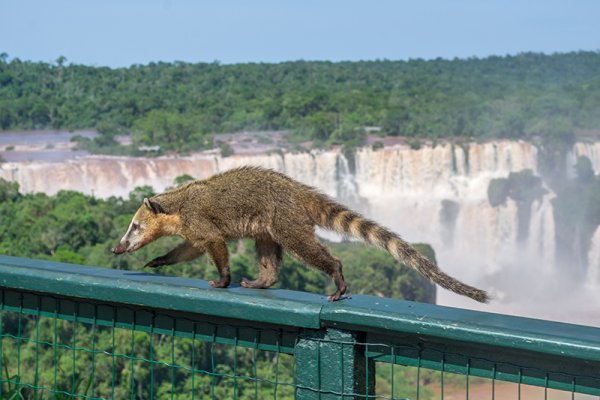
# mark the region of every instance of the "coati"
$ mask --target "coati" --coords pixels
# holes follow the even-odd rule
[[[205,180],[197,180],[161,194],[145,199],[133,218],[125,235],[112,251],[116,254],[134,251],[163,236],[176,235],[186,240],[170,252],[147,263],[146,267],[158,267],[192,260],[207,252],[216,265],[221,279],[209,282],[213,288],[227,288],[231,279],[226,241],[244,238],[254,238],[259,262],[259,277],[255,280],[241,279],[241,286],[248,288],[267,288],[276,283],[284,249],[304,262],[325,272],[334,280],[337,290],[327,298],[332,302],[344,295],[347,289],[340,261],[332,256],[315,235],[315,225],[362,239],[389,252],[393,257],[408,264],[430,280],[447,289],[481,302],[487,302],[489,298],[486,292],[464,284],[444,273],[396,234],[340,204],[313,188],[272,170],[247,166],[220,173]]]

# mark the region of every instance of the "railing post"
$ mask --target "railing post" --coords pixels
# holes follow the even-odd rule
[[[295,347],[296,386],[295,399],[302,400],[365,399],[375,394],[375,364],[373,360],[366,359],[362,337],[360,333],[334,329],[328,329],[312,333],[301,335]]]

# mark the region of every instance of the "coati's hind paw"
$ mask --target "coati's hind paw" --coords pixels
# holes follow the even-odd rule
[[[269,287],[272,285],[268,285],[263,281],[259,279],[253,281],[243,277],[240,282],[240,285],[245,288],[260,289],[264,289]]]
[[[336,293],[327,296],[328,301],[337,301],[346,299],[350,299],[353,297],[350,295],[338,295],[337,291]]]
[[[336,301],[341,299],[344,294],[345,294],[347,289],[346,285],[342,285],[344,286],[339,287],[336,292],[332,294],[327,296],[328,301]]]
[[[227,281],[217,281],[211,280],[207,282],[209,283],[211,287],[216,288],[226,288],[229,286],[229,282]]]
[[[244,277],[243,277],[240,282],[240,285],[245,288],[256,288],[256,281],[251,281]]]
[[[336,301],[340,299],[342,295],[339,292],[339,291],[327,296],[328,301]]]

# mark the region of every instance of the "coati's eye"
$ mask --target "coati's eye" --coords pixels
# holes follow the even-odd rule
[[[134,230],[134,231],[139,229],[139,224],[135,223],[132,223],[132,230]]]

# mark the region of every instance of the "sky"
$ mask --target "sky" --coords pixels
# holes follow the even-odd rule
[[[530,51],[548,53],[584,50],[600,51],[600,0],[415,0],[411,1],[395,0],[245,0],[0,0],[0,52],[23,60],[53,62],[62,55],[71,63],[99,66],[120,67],[159,61],[212,62],[230,63],[251,62],[277,62],[293,60],[347,60],[461,58],[514,54]]]

